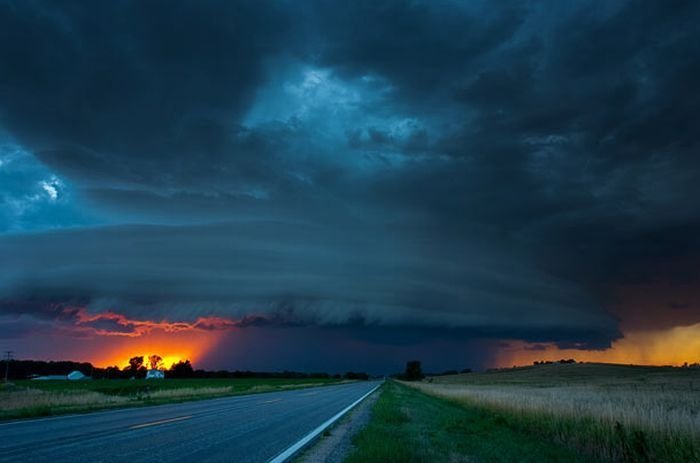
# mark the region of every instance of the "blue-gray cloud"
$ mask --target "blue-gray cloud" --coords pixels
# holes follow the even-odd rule
[[[44,192],[43,205],[31,214],[3,213],[3,230],[36,230],[72,226],[72,230],[0,237],[7,267],[0,280],[4,311],[17,301],[34,297],[36,317],[43,317],[42,304],[74,300],[100,311],[109,308],[189,320],[206,312],[237,317],[261,312],[282,325],[369,327],[454,331],[469,337],[508,337],[603,347],[619,335],[618,320],[609,312],[616,285],[662,278],[696,284],[698,275],[687,264],[699,255],[698,222],[698,93],[695,88],[700,72],[696,2],[677,2],[542,3],[310,2],[159,3],[69,4],[2,3],[0,10],[0,125],[10,141],[38,163],[32,173],[1,169],[3,204]],[[62,197],[64,184],[71,195],[59,213],[52,194]],[[688,272],[657,273],[670,261]]]

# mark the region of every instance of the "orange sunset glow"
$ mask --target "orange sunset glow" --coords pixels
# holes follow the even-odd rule
[[[130,358],[137,356],[143,356],[146,360],[149,355],[156,354],[163,358],[163,364],[167,369],[174,363],[183,360],[189,360],[194,363],[207,353],[215,348],[222,334],[221,332],[201,332],[169,333],[157,331],[137,337],[130,337],[114,339],[102,350],[89,355],[87,360],[98,366],[103,367],[116,365],[121,368],[127,365]]]
[[[562,349],[550,343],[528,343],[520,341],[508,341],[508,347],[500,351],[496,361],[496,367],[505,367],[527,365],[531,364],[535,361],[546,360],[554,361],[564,358],[573,358],[578,361],[647,365],[673,365],[677,366],[700,361],[700,323],[692,325],[675,327],[669,329],[657,330],[632,331],[626,334],[620,339],[613,342],[610,348],[602,350]]]
[[[116,366],[121,368],[127,365],[130,358],[142,355],[146,360],[149,355],[158,354],[163,360],[163,366],[167,368],[178,361],[189,360],[194,363],[215,348],[226,332],[235,329],[238,321],[216,317],[201,317],[192,322],[175,321],[177,322],[133,319],[122,314],[111,311],[92,313],[83,308],[75,308],[64,311],[73,315],[75,322],[74,329],[97,339],[106,340],[86,354],[86,360],[99,367]]]

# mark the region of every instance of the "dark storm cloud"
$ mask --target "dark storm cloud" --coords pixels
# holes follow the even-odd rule
[[[290,42],[287,13],[273,4],[262,6],[257,2],[236,2],[224,7],[216,3],[123,2],[107,5],[73,3],[69,5],[4,2],[0,38],[5,45],[0,49],[2,102],[1,114],[3,126],[29,147],[48,165],[85,182],[167,183],[193,177],[213,162],[226,164],[227,157],[235,156],[239,159],[258,156],[255,143],[224,123],[237,120],[250,104],[260,80],[262,60],[280,50],[283,41]]]
[[[123,225],[1,237],[7,270],[0,279],[1,294],[12,302],[34,297],[46,304],[79,302],[96,310],[113,309],[179,320],[210,314],[251,317],[251,324],[343,326],[362,337],[363,327],[396,327],[412,340],[411,329],[435,330],[445,336],[507,337],[601,348],[620,334],[607,309],[616,285],[655,279],[660,268],[688,269],[698,254],[698,152],[700,58],[697,2],[522,3],[386,2],[229,3],[158,3],[74,4],[2,3],[0,21],[0,124],[13,140],[79,189],[82,204],[103,212],[102,221]],[[693,280],[695,273],[668,270],[663,276],[673,282]]]
[[[376,73],[387,78],[409,96],[439,93],[449,90],[456,80],[465,79],[473,70],[474,61],[497,48],[513,36],[524,19],[526,9],[513,3],[503,3],[496,8],[486,5],[450,2],[360,1],[336,4],[325,2],[316,2],[320,34],[323,38],[320,47],[320,59],[342,72],[353,75]]]
[[[415,199],[432,211],[444,212],[441,217],[456,226],[455,217],[462,217],[465,223],[486,222],[528,244],[552,271],[574,272],[578,281],[610,277],[610,271],[626,274],[642,268],[652,273],[662,245],[667,257],[694,247],[695,239],[683,231],[694,222],[699,212],[695,199],[699,193],[696,181],[700,168],[696,155],[698,119],[692,115],[700,106],[695,82],[700,75],[700,57],[695,46],[700,35],[692,19],[698,15],[698,5],[687,1],[672,9],[662,2],[620,3],[610,12],[593,12],[588,4],[563,12],[554,25],[546,19],[545,7],[530,7],[517,33],[502,36],[498,45],[481,52],[478,65],[468,66],[474,56],[468,53],[453,53],[451,62],[467,65],[467,72],[452,72],[457,65],[429,68],[443,80],[443,86],[454,89],[453,98],[463,109],[461,127],[445,136],[435,150],[464,161],[396,186],[401,192],[430,191]],[[447,49],[433,49],[428,39],[416,45],[418,57]],[[387,72],[377,63],[375,72]],[[412,55],[406,54],[406,70]]]

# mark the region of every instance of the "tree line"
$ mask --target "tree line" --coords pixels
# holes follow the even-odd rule
[[[27,360],[10,360],[8,379],[29,379],[37,376],[64,375],[77,370],[89,377],[96,379],[118,379],[145,378],[148,369],[159,369],[165,371],[166,378],[291,378],[347,379],[364,380],[370,379],[366,372],[347,372],[343,374],[330,374],[326,372],[298,372],[294,371],[266,372],[246,370],[220,370],[212,371],[201,369],[195,369],[189,360],[178,361],[166,369],[161,357],[157,355],[152,355],[145,358],[141,356],[132,357],[123,369],[116,366],[111,366],[104,368],[96,367],[88,362]],[[0,363],[0,372],[5,371],[7,361],[3,359]]]
[[[448,370],[438,373],[424,373],[422,367],[421,362],[417,360],[407,361],[405,369],[403,372],[392,375],[392,377],[398,379],[406,381],[419,381],[427,377],[454,375],[471,373],[473,371],[469,368],[465,368],[461,370],[451,369],[453,370]]]

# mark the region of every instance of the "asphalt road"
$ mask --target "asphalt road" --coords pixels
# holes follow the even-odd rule
[[[149,407],[125,409],[79,415],[0,423],[0,462],[130,462],[266,462],[279,454],[376,386],[378,382],[359,382],[339,385],[241,396]]]

